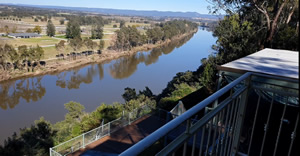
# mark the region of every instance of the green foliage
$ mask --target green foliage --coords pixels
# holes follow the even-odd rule
[[[80,26],[78,21],[74,20],[70,20],[67,25],[66,32],[66,38],[72,38],[70,39],[76,38],[80,38],[81,34],[81,31]]]
[[[162,108],[167,108],[169,104],[170,105],[175,103],[182,98],[190,94],[198,89],[200,89],[200,86],[191,86],[184,82],[179,84],[174,84],[174,90],[167,96],[160,99],[159,103],[159,107]]]
[[[255,29],[251,32],[256,35],[256,42],[253,43],[260,49],[267,48],[272,48],[276,49],[280,48],[290,50],[298,50],[298,46],[294,44],[285,44],[288,40],[280,40],[282,39],[291,35],[288,33],[286,34],[281,32],[288,30],[284,27],[291,27],[288,29],[293,29],[294,32],[296,32],[294,39],[298,38],[299,22],[299,0],[283,1],[267,1],[233,0],[210,0],[213,5],[211,9],[215,12],[222,8],[227,8],[226,12],[231,16],[229,17],[236,16],[236,14],[240,15],[240,21],[252,23],[252,28]],[[234,38],[235,36],[231,37]]]
[[[12,69],[18,69],[16,68],[22,69],[23,67],[19,65],[23,62],[24,63],[25,63],[27,70],[29,70],[29,68],[27,68],[27,63],[26,63],[22,61],[38,61],[43,57],[44,53],[44,52],[43,48],[38,45],[35,47],[31,47],[28,49],[27,45],[19,46],[17,51],[12,45],[6,44],[3,46],[4,45],[0,45],[0,64],[4,70],[7,70],[7,63],[9,62],[14,65],[13,66],[14,68]]]
[[[23,59],[25,59],[26,61],[29,56],[30,56],[26,45],[23,45],[18,47],[18,51],[21,57],[21,59],[25,60]]]
[[[274,39],[274,42],[272,43],[272,47],[277,47],[279,49],[287,49],[287,48],[291,50],[297,51],[299,48],[298,44],[299,42],[299,34],[297,33],[297,29],[294,29],[294,28],[287,25],[286,25],[281,28],[280,28],[278,33]]]
[[[103,50],[105,45],[105,41],[104,40],[100,40],[99,47],[100,50]]]
[[[186,72],[181,72],[177,73],[175,77],[169,82],[168,83],[167,87],[165,88],[159,96],[159,99],[163,97],[166,97],[172,95],[170,94],[176,90],[176,86],[180,85],[181,83],[185,83],[189,85],[190,86],[197,88],[200,88],[201,86],[199,75],[195,72],[188,71]]]
[[[145,105],[151,106],[152,108],[156,108],[156,101],[151,98],[148,97],[142,94],[138,95],[135,99],[128,100],[130,101],[125,102],[124,107],[125,110],[129,112],[133,111],[135,109]]]
[[[147,85],[145,88],[145,90],[139,91],[139,95],[144,95],[150,98],[154,97],[155,96],[149,88]]]
[[[258,42],[259,40],[257,37],[256,31],[253,27],[253,23],[246,21],[242,21],[239,16],[238,14],[227,17],[219,23],[219,24],[215,29],[213,35],[219,38],[217,40],[217,45],[215,48],[216,52],[217,50],[219,56],[220,54],[222,59],[220,63],[223,63],[234,60],[238,58],[243,57],[252,53],[258,50],[259,50]]]
[[[119,103],[115,103],[111,105],[102,104],[94,111],[88,115],[84,116],[81,123],[82,125],[82,131],[85,132],[94,128],[99,127],[99,126],[103,120],[106,123],[110,121],[114,120],[118,118],[122,115],[123,107],[123,105]]]
[[[66,19],[70,21],[77,21],[79,25],[102,25],[103,27],[104,23],[107,23],[106,19],[105,21],[101,16],[88,16],[76,15],[72,15],[70,16],[66,16]]]
[[[57,132],[52,129],[51,123],[47,121],[46,122],[42,116],[39,120],[35,121],[35,124],[28,128],[21,129],[20,135],[14,134],[12,137],[5,141],[4,146],[0,146],[0,155],[10,156],[11,155],[38,155],[40,156],[45,155],[49,155],[49,148],[54,146],[53,136],[54,137],[56,133]]]
[[[71,133],[71,137],[75,137],[81,135],[82,134],[81,125],[81,124],[76,122],[73,126],[72,129]]]
[[[162,40],[163,34],[163,32],[160,27],[156,27],[152,29],[148,29],[146,33],[148,37],[151,41],[151,43],[155,44],[157,42],[161,40]]]
[[[64,19],[60,19],[60,21],[59,19],[60,25],[64,25],[65,20]]]
[[[129,50],[133,47],[140,46],[146,43],[151,43],[155,44],[159,41],[169,39],[177,35],[183,34],[192,30],[197,29],[197,25],[191,22],[185,21],[179,21],[175,20],[175,21],[166,22],[166,23],[155,27],[151,29],[147,29],[146,34],[146,35],[142,34],[137,30],[136,26],[129,27],[122,26],[120,30],[116,31],[117,37],[115,44],[113,48],[119,50]]]
[[[201,80],[202,85],[211,90],[214,88],[216,84],[215,83],[217,78],[216,75],[217,71],[216,66],[217,60],[216,62],[216,57],[215,57],[211,55],[208,59],[202,60],[202,64],[203,70],[201,73],[200,82]]]
[[[65,118],[67,119],[71,119],[72,121],[75,120],[80,120],[80,118],[83,114],[84,112],[82,111],[86,108],[84,106],[79,103],[71,101],[68,103],[64,104],[66,109],[68,110],[68,113],[67,113]]]
[[[145,43],[142,36],[139,32],[135,27],[131,27],[130,26],[126,27],[122,27],[120,30],[116,31],[117,37],[114,48],[120,50],[127,50],[132,48],[133,47],[139,46]]]
[[[51,37],[55,35],[55,30],[56,32],[55,27],[51,20],[49,20],[47,24],[47,31],[46,32],[47,36],[50,36]]]
[[[95,25],[97,26],[93,26],[92,29],[92,33],[91,38],[94,39],[102,39],[103,37],[103,30],[102,25]]]
[[[9,60],[10,59],[12,63],[16,63],[16,65],[19,61],[19,57],[20,57],[16,50],[15,50],[13,46],[6,44],[4,47],[4,51],[7,51],[9,56]]]
[[[71,101],[70,102],[65,104],[65,108],[69,111],[68,112],[65,116],[65,120],[58,122],[53,126],[57,132],[57,134],[55,137],[55,143],[57,144],[65,141],[82,133],[80,123],[85,114],[83,111],[84,110],[84,106],[79,103]]]
[[[32,33],[34,31],[32,29],[28,28],[26,31],[26,33]]]
[[[42,31],[41,27],[37,25],[37,26],[34,27],[33,32],[40,34]]]
[[[14,133],[10,139],[10,137],[4,141],[4,146],[0,145],[0,155],[6,156],[10,156],[23,155],[23,150],[22,150],[24,146],[24,143],[19,136],[15,133]]]
[[[125,90],[124,94],[122,94],[123,99],[128,102],[129,101],[133,99],[136,99],[137,97],[135,89],[133,88],[126,87],[124,90]]]
[[[52,130],[52,128],[50,122],[44,120],[43,116],[42,118],[39,119],[41,120],[35,121],[35,126],[31,126],[31,128],[21,130],[21,136],[23,141],[26,142],[25,147],[25,148],[32,149],[25,152],[27,153],[28,151],[28,155],[43,155],[48,154],[50,146],[51,147],[53,147],[53,136],[54,136],[56,132]]]
[[[8,34],[9,32],[9,26],[7,25],[5,25],[4,28],[5,33]]]
[[[59,40],[61,41],[57,44],[55,44],[55,47],[57,51],[63,51],[65,49],[65,45],[66,41],[62,40]]]
[[[161,40],[165,40],[170,39],[175,36],[183,34],[187,32],[189,32],[195,29],[197,29],[197,24],[188,21],[182,20],[175,20],[171,21],[158,25],[152,29],[148,29],[146,33],[148,38],[151,41],[149,42],[154,44],[157,42]]]
[[[0,45],[0,64],[4,69],[5,71],[6,69],[6,63],[8,62],[17,63],[19,58],[19,56],[17,52],[12,45],[6,44],[3,46],[4,45]]]
[[[97,47],[97,42],[95,46],[95,42],[94,42],[90,39],[86,38],[83,42],[84,44],[87,48],[88,49],[93,49]]]
[[[79,50],[82,46],[83,44],[83,42],[81,38],[80,37],[76,37],[74,38],[69,40],[69,44],[73,49],[75,51]]]
[[[125,25],[125,21],[121,20],[120,23],[120,28],[123,28]]]
[[[171,97],[173,97],[179,99],[197,90],[198,88],[191,86],[189,86],[189,85],[185,83],[180,83],[182,84],[176,85],[175,84],[176,90],[171,93]]]
[[[43,56],[44,56],[44,52],[43,48],[38,45],[35,47],[34,59],[37,61],[40,61]]]

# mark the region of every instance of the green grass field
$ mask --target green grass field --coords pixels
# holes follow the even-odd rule
[[[52,45],[53,45],[59,42],[60,40],[46,36],[43,36],[39,38],[18,38],[10,40],[8,43],[14,45],[16,47],[23,45],[32,46],[36,46],[37,44],[41,46]]]
[[[66,48],[62,51],[57,51],[54,45],[60,42],[60,39],[67,39],[64,34],[60,34],[62,35],[56,36],[53,38],[47,36],[43,36],[39,38],[29,38],[25,39],[19,38],[14,38],[7,40],[2,40],[2,42],[5,42],[12,45],[17,48],[17,47],[22,45],[33,46],[39,45],[41,46],[45,46],[47,47],[43,47],[44,51],[45,51],[43,60],[44,59],[56,58],[55,57],[56,54],[62,53],[66,54],[71,52],[74,51],[70,46],[66,45]],[[104,26],[104,33],[113,33],[119,29],[119,23],[113,23],[115,22],[112,23]],[[105,49],[113,44],[111,40],[109,39],[113,39],[114,34],[104,34],[103,39],[105,39],[105,44],[104,49]],[[26,18],[22,18],[22,22],[23,21],[27,23],[37,25],[44,26],[48,23],[47,22],[43,22],[39,21],[40,22],[34,22],[34,19],[28,17]],[[134,25],[138,27],[141,26],[150,26],[150,24],[138,23],[134,23],[126,22],[125,25],[128,26],[132,26]],[[60,25],[59,23],[60,17],[55,17],[53,18],[52,19],[54,24],[56,25]],[[83,39],[90,37],[90,35],[86,34],[80,34]],[[85,46],[84,46],[78,51],[82,51],[87,50]],[[85,30],[90,30],[90,26],[84,26]],[[116,24],[118,29],[112,29],[114,24]],[[99,44],[99,40],[94,40],[93,41],[98,43],[96,44]],[[140,29],[141,33],[144,33],[144,31]]]

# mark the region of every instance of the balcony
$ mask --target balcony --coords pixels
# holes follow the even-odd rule
[[[220,89],[215,93],[174,119],[169,122],[145,138],[122,153],[121,156],[144,155],[224,155],[300,155],[299,151],[295,144],[299,144],[299,140],[296,136],[299,120],[299,107],[298,52],[294,52],[281,50],[265,49],[238,60],[226,64],[219,67],[219,72],[220,78],[219,83],[221,87],[222,82],[229,82],[226,86]],[[200,112],[204,110],[208,110],[205,115]]]
[[[96,155],[100,153],[92,150],[97,146],[100,148],[101,144],[98,144],[105,136],[113,136],[127,126],[132,126],[132,122],[151,116],[153,120],[149,123],[141,124],[140,128],[152,127],[153,131],[139,142],[127,143],[126,148],[116,147],[121,151],[111,151],[105,154],[115,155],[119,154],[123,156],[144,155],[220,155],[287,155],[300,155],[299,149],[295,145],[299,144],[299,140],[296,136],[299,120],[299,77],[298,52],[282,50],[265,49],[261,51],[218,67],[219,73],[218,91],[193,107],[186,110],[183,105],[179,105],[171,112],[167,112],[160,110],[154,110],[146,106],[133,111],[128,114],[124,114],[121,118],[88,132],[50,149],[50,155],[56,156],[67,155],[77,155],[79,150],[85,151],[90,150],[89,154],[85,153],[81,155]],[[160,122],[167,124],[154,126]],[[90,144],[97,144],[91,148]],[[160,128],[154,131],[153,127]]]

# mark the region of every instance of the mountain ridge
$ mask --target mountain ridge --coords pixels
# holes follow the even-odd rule
[[[4,3],[0,3],[0,5],[9,5],[16,6],[31,7],[49,9],[67,10],[74,11],[78,11],[94,13],[98,13],[106,15],[115,15],[136,16],[157,17],[171,17],[176,18],[174,17],[185,18],[199,18],[218,19],[222,19],[224,15],[219,15],[201,14],[197,12],[193,12],[187,11],[189,12],[171,11],[167,11],[147,10],[134,10],[105,8],[101,8],[81,7],[73,7],[61,6],[41,5],[36,5],[22,4]]]

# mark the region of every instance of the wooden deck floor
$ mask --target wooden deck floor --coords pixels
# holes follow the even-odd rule
[[[102,155],[114,155],[122,153],[124,151],[150,134],[166,123],[158,118],[159,117],[153,116],[146,116],[134,122],[130,125],[128,125],[118,130],[110,135],[100,139],[90,144],[83,149],[77,151],[72,154],[71,155],[71,156],[88,155],[93,155],[89,153],[95,153],[94,155],[99,155],[99,153],[107,153]]]

